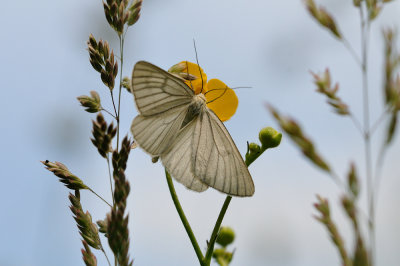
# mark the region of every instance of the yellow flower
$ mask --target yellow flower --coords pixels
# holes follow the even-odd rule
[[[169,68],[169,72],[177,75],[184,79],[184,81],[196,94],[203,93],[207,102],[207,107],[211,109],[219,118],[223,122],[228,120],[235,114],[238,104],[238,99],[234,91],[224,83],[218,79],[212,79],[207,82],[207,76],[201,68],[196,64],[187,61],[183,61]]]

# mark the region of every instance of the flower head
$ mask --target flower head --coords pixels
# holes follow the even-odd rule
[[[186,84],[197,94],[203,93],[207,102],[207,107],[211,109],[219,118],[223,122],[228,120],[235,114],[238,104],[238,99],[234,91],[224,83],[218,79],[212,79],[207,82],[207,76],[201,67],[196,64],[187,61],[183,61],[169,68],[169,72],[178,76],[183,79]]]

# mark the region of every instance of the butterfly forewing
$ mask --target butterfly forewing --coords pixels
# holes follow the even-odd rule
[[[193,97],[194,93],[187,85],[178,78],[154,65],[144,61],[141,61],[136,64],[132,73],[131,86],[131,90],[135,97],[135,101],[140,114],[144,116],[148,116],[160,114],[173,108],[190,104]]]
[[[132,121],[131,131],[137,144],[147,152],[154,156],[159,156],[169,148],[174,140],[177,136],[187,112],[187,106],[178,106],[162,113],[156,115],[148,116],[139,115]]]

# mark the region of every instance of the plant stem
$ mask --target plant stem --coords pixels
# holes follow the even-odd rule
[[[111,99],[112,99],[113,108],[115,113],[115,117],[117,121],[117,125],[119,123],[118,114],[116,109],[114,97],[113,92],[114,91],[110,90]]]
[[[95,192],[90,188],[87,189],[90,191],[99,198],[112,208],[112,205],[109,203],[103,198]]]
[[[384,121],[388,114],[390,110],[390,108],[386,108],[382,113],[378,119],[373,123],[370,130],[370,131],[371,136],[383,121]]]
[[[387,148],[387,144],[385,142],[381,148],[379,153],[378,154],[377,160],[375,168],[375,176],[374,174],[375,180],[374,185],[376,193],[375,196],[375,201],[377,201],[377,199],[379,196],[379,189],[381,181],[381,173]]]
[[[370,242],[370,251],[369,253],[370,265],[374,265],[375,249],[375,232],[374,228],[375,222],[375,213],[374,194],[372,178],[372,166],[370,130],[369,103],[368,80],[367,73],[368,75],[368,47],[370,22],[368,16],[368,12],[364,13],[364,6],[366,10],[366,4],[364,1],[364,5],[360,5],[361,29],[362,53],[362,76],[363,98],[364,131],[365,160],[366,168],[367,190],[368,209],[369,217],[368,229]]]
[[[123,80],[122,76],[123,72],[123,57],[124,39],[124,35],[118,35],[119,39],[120,49],[120,78],[119,87],[118,102],[117,121],[117,150],[118,152],[119,144],[119,137],[120,119],[120,109],[122,85],[122,80]]]
[[[107,113],[115,119],[117,120],[117,117],[114,115],[109,111],[103,108],[101,110],[106,112]]]
[[[351,113],[349,115],[351,119],[353,122],[353,123],[360,133],[362,135],[364,135],[364,131],[363,128],[360,123],[358,119]]]
[[[177,211],[186,231],[194,249],[199,261],[201,266],[204,266],[204,258],[193,232],[187,219],[181,206],[176,193],[171,176],[170,175],[166,170],[165,172],[167,181],[171,196]]]
[[[101,250],[105,256],[107,260],[109,266],[111,266],[111,264],[107,255],[102,246],[101,249]]]
[[[206,253],[204,263],[205,266],[209,266],[211,261],[211,259],[214,249],[214,245],[216,241],[220,227],[221,227],[222,221],[229,205],[232,198],[232,196],[228,195],[225,200],[220,212],[218,218],[214,227]]]
[[[348,40],[343,37],[342,40],[343,45],[345,46],[353,57],[355,61],[356,61],[359,66],[362,66],[362,63],[359,58],[355,51],[351,45],[348,41]]]
[[[112,176],[111,172],[110,163],[109,153],[107,153],[107,163],[108,167],[109,175],[110,188],[112,197],[113,205],[115,205],[114,193],[113,190],[114,192],[113,187]]]
[[[210,242],[207,249],[205,258],[205,262],[204,260],[206,266],[210,265],[211,259],[214,249],[214,245],[220,228],[225,214],[229,206],[232,196],[228,195],[225,200],[223,205],[221,209],[217,220],[210,238]],[[245,161],[246,166],[249,167],[258,157],[251,161]]]

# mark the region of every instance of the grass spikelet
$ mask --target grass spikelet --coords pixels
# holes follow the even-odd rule
[[[123,266],[128,265],[132,265],[133,261],[129,257],[128,250],[129,252],[129,241],[130,243],[128,225],[129,215],[125,216],[126,202],[130,189],[129,183],[126,179],[124,173],[131,148],[131,144],[127,137],[125,137],[122,142],[120,153],[116,151],[113,152],[112,163],[114,168],[113,175],[115,183],[114,197],[115,203],[110,214],[107,217],[107,232],[109,245],[118,261],[119,265]]]
[[[88,187],[84,184],[82,180],[76,176],[72,174],[66,166],[60,162],[55,162],[53,163],[47,160],[45,161],[41,161],[46,167],[46,169],[54,173],[64,185],[68,188],[73,190],[88,189]]]
[[[99,94],[95,91],[91,91],[90,94],[91,96],[82,95],[82,96],[77,97],[78,101],[81,103],[82,107],[87,108],[84,110],[90,113],[96,113],[102,110],[101,102]]]
[[[97,260],[95,256],[91,251],[90,247],[89,246],[85,240],[82,240],[82,241],[84,248],[85,249],[81,249],[83,260],[86,266],[97,266]]]
[[[81,236],[86,241],[88,245],[96,249],[102,249],[97,227],[92,221],[92,218],[89,212],[84,213],[84,212],[80,203],[80,199],[72,194],[69,194],[69,199],[71,203],[70,210],[74,214],[74,218],[76,222]]]
[[[329,166],[321,156],[319,155],[310,139],[305,136],[302,131],[301,127],[292,119],[285,117],[281,116],[275,108],[270,105],[267,105],[269,110],[278,122],[283,131],[285,131],[289,136],[298,146],[302,150],[303,154],[317,166],[324,171],[331,172],[331,170]]]
[[[339,85],[337,82],[333,87],[331,84],[331,80],[330,73],[328,69],[327,68],[323,74],[316,74],[312,72],[310,73],[313,75],[314,79],[314,83],[316,84],[317,88],[317,92],[318,92],[325,95],[328,99],[327,98],[327,103],[332,106],[334,110],[337,114],[344,115],[349,115],[350,113],[347,104],[344,103],[337,95],[337,93],[339,89]]]
[[[99,113],[96,118],[96,121],[92,121],[93,125],[93,129],[92,131],[93,137],[91,140],[93,144],[98,150],[98,151],[102,157],[107,158],[107,154],[112,151],[111,142],[115,135],[116,135],[117,129],[115,128],[114,127],[112,122],[109,126],[107,123],[104,119],[103,114]]]
[[[321,197],[321,196],[317,195],[318,202],[313,205],[318,211],[320,215],[314,217],[325,226],[329,233],[332,241],[337,248],[340,254],[342,261],[343,266],[352,266],[352,262],[348,256],[344,244],[343,240],[330,216],[330,209],[329,204],[327,199]]]
[[[93,35],[90,35],[87,44],[90,58],[90,62],[92,66],[95,70],[101,74],[101,79],[106,86],[111,90],[113,90],[115,83],[115,77],[117,76],[118,68],[118,64],[114,57],[113,49],[110,53],[109,45],[107,41],[101,41],[97,42]]]

